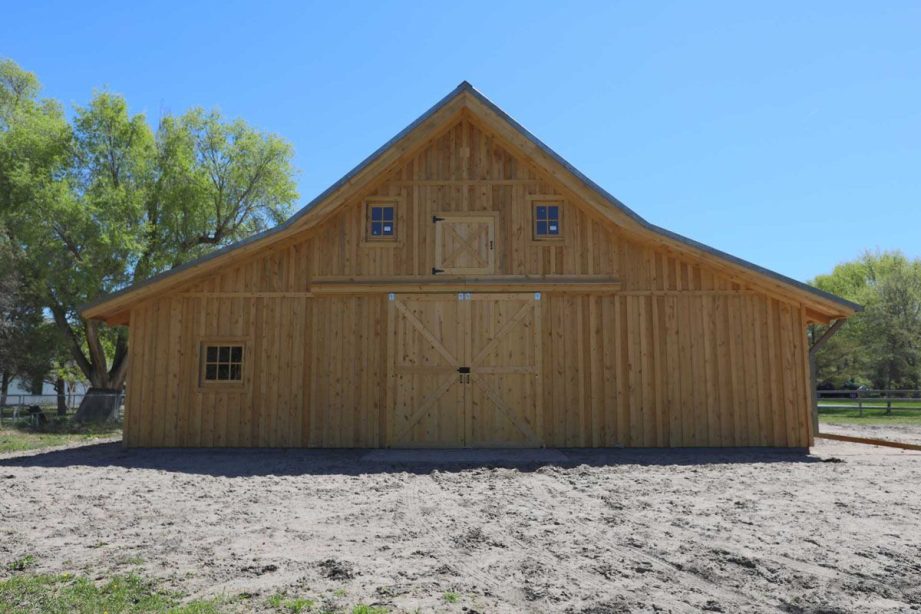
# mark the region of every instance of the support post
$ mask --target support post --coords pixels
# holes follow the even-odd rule
[[[820,338],[813,343],[809,350],[809,361],[813,402],[812,413],[813,433],[819,434],[818,405],[817,375],[816,360],[817,351],[843,326],[846,320],[839,319],[834,321],[828,329],[824,332]]]

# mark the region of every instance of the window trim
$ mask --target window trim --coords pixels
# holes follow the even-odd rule
[[[251,345],[248,337],[217,336],[199,338],[197,359],[198,369],[198,386],[200,391],[212,391],[220,389],[226,389],[240,390],[246,387],[249,379],[251,358]],[[209,380],[205,379],[207,350],[207,346],[240,346],[243,350],[241,365],[241,380]]]
[[[402,235],[401,228],[404,222],[402,215],[401,198],[397,197],[371,197],[364,200],[362,212],[363,222],[362,239],[361,243],[363,247],[397,247],[402,245]],[[372,237],[371,232],[371,208],[376,206],[389,206],[394,208],[394,233],[390,236]]]
[[[565,215],[566,203],[564,198],[558,195],[528,195],[530,213],[529,218],[531,242],[541,244],[566,242],[566,237]],[[536,230],[536,206],[546,204],[551,204],[559,207],[559,211],[558,222],[560,226],[560,231],[558,235],[537,235]]]

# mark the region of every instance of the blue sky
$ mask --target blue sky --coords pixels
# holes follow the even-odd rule
[[[649,221],[803,281],[869,249],[901,249],[914,258],[921,254],[921,2],[492,2],[306,2],[8,3],[0,27],[0,53],[39,75],[47,95],[71,104],[86,104],[94,89],[103,88],[126,95],[132,109],[155,121],[165,112],[180,113],[192,106],[215,108],[293,142],[303,205],[465,79],[577,167]]]

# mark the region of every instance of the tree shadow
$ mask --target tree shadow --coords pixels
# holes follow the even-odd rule
[[[434,471],[457,472],[481,468],[513,468],[527,473],[547,467],[664,466],[689,466],[766,463],[818,463],[823,459],[810,455],[807,449],[767,448],[578,449],[518,450],[411,450],[227,448],[164,448],[124,449],[120,442],[107,442],[20,455],[0,460],[0,468],[26,467],[47,469],[73,467],[120,468],[139,470],[152,470],[220,477],[323,475],[351,475],[397,473],[427,474]]]

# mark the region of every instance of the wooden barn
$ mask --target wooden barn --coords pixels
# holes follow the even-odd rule
[[[127,446],[409,447],[810,446],[813,439],[807,323],[846,319],[860,307],[650,224],[588,179],[468,84],[461,85],[284,224],[85,306],[84,317],[130,326],[130,371],[124,431]]]

